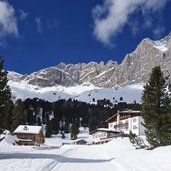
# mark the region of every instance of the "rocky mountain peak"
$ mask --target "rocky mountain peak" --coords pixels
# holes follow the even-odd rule
[[[171,75],[171,33],[164,38],[160,40],[154,41],[148,38],[143,39],[137,47],[132,53],[127,54],[121,64],[118,64],[116,61],[110,60],[105,64],[103,60],[100,63],[94,62],[74,64],[69,64],[61,63],[53,67],[46,68],[28,75],[23,75],[13,72],[9,72],[8,76],[9,80],[16,81],[25,81],[30,84],[42,87],[48,87],[58,85],[67,86],[65,87],[72,86],[82,84],[89,82],[99,87],[113,87],[119,85],[123,85],[137,83],[146,82],[153,67],[157,65],[160,65],[163,71],[166,76]]]

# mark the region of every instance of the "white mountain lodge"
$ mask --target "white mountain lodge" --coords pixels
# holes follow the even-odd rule
[[[122,111],[119,111],[114,115],[106,120],[107,123],[108,121],[108,128],[112,130],[120,131],[126,134],[129,134],[130,131],[135,134],[139,136],[140,135],[144,135],[144,128],[142,124],[143,120],[141,116],[140,111],[132,110],[126,110]]]

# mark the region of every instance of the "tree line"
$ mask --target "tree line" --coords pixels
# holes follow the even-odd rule
[[[79,132],[79,126],[85,127],[89,127],[90,133],[97,128],[102,127],[107,127],[106,119],[114,114],[119,110],[125,108],[140,109],[140,105],[135,103],[131,104],[126,104],[128,103],[123,102],[113,105],[109,100],[105,99],[101,100],[97,100],[97,104],[91,104],[79,101],[72,99],[64,100],[66,99],[61,99],[55,102],[49,102],[41,99],[35,98],[32,99],[28,98],[24,100],[19,99],[14,102],[11,99],[11,92],[9,87],[7,84],[8,80],[7,79],[7,72],[3,68],[3,61],[1,58],[0,63],[0,122],[0,126],[1,132],[6,129],[12,132],[21,124],[36,125],[42,125],[46,126],[46,137],[50,137],[53,134],[61,133],[63,138],[65,138],[65,133],[71,132],[71,138],[76,139]]]
[[[123,102],[113,105],[112,107],[107,105],[107,100],[98,100],[96,104],[91,104],[71,99],[66,100],[62,99],[55,102],[48,102],[38,98],[30,99],[29,98],[23,101],[20,99],[16,100],[14,104],[11,100],[10,103],[11,105],[8,106],[8,112],[4,112],[2,125],[1,128],[9,130],[12,132],[21,124],[34,125],[46,125],[46,137],[50,137],[53,134],[61,133],[63,138],[65,137],[65,133],[71,132],[71,138],[76,139],[79,132],[79,126],[85,127],[89,127],[90,133],[97,128],[102,127],[107,127],[105,120],[114,114],[120,109],[127,108],[133,108],[139,109],[140,105],[138,104],[128,104]]]
[[[63,138],[65,138],[65,133],[71,132],[71,138],[76,139],[79,132],[79,126],[89,127],[90,133],[95,129],[99,127],[107,127],[106,119],[114,114],[119,110],[126,108],[137,110],[141,110],[141,113],[144,120],[142,124],[145,128],[146,138],[150,145],[152,149],[157,147],[171,144],[171,104],[170,83],[168,78],[163,76],[160,66],[154,67],[147,83],[144,87],[142,98],[142,105],[138,104],[135,102],[132,104],[128,104],[124,102],[120,102],[113,105],[109,100],[105,99],[97,101],[97,104],[91,104],[71,99],[66,100],[62,99],[55,102],[49,102],[38,98],[30,99],[29,98],[23,101],[19,99],[14,102],[11,99],[11,93],[10,89],[8,85],[7,73],[3,67],[3,61],[0,57],[0,133],[6,129],[12,132],[21,124],[36,125],[46,125],[46,137],[50,137],[52,134],[61,133]]]

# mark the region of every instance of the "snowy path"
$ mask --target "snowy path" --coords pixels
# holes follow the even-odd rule
[[[66,158],[66,160],[62,162],[60,162],[52,169],[53,171],[57,170],[64,171],[101,171],[108,170],[108,171],[112,170],[111,163],[111,159],[105,157],[100,155],[94,148],[90,148],[86,146],[82,146],[82,148],[77,148],[72,150],[68,150],[67,153],[63,154]]]
[[[113,161],[113,159],[101,154],[100,150],[98,150],[98,146],[92,147],[94,146],[81,146],[73,147],[72,145],[73,148],[54,150],[48,150],[34,151],[30,153],[24,153],[20,152],[18,153],[0,154],[0,167],[4,169],[2,170],[13,171],[21,171],[19,170],[26,171],[58,171],[56,170],[65,171],[102,171],[106,170],[109,171],[114,169],[119,170],[125,170],[120,163],[116,162]]]
[[[112,171],[114,170],[119,171],[117,170],[124,171],[138,171],[140,170],[127,163],[124,163],[121,159],[112,157],[104,151],[103,152],[100,145],[95,145],[93,146],[84,146],[76,148],[71,150],[72,149],[67,150],[66,152],[61,155],[65,155],[64,156],[69,159],[63,163],[56,164],[58,165],[52,169],[53,171],[57,170],[64,171],[102,171],[106,170],[107,171]]]
[[[63,171],[170,171],[171,165],[171,146],[166,147],[162,147],[152,151],[146,150],[135,150],[130,144],[128,139],[117,139],[113,141],[106,144],[100,145],[93,145],[89,146],[85,145],[81,146],[77,145],[65,145],[58,149],[47,149],[39,150],[31,147],[17,146],[4,146],[0,144],[0,171]]]

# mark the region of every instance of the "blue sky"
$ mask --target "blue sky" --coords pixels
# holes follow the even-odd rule
[[[121,63],[126,54],[132,52],[143,38],[148,37],[155,40],[166,36],[171,30],[171,0],[102,0],[28,0],[9,0],[7,1],[0,1],[0,54],[5,61],[5,68],[8,70],[15,71],[21,73],[30,73],[37,70],[56,65],[61,62],[68,63],[86,63],[92,61],[100,62],[101,61],[115,60]]]

